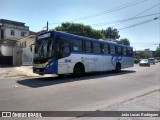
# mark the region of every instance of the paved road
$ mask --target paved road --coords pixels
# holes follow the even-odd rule
[[[160,68],[159,64],[151,65],[151,67],[141,67],[137,66],[123,70],[121,73],[106,72],[100,73],[95,73],[89,74],[81,78],[74,78],[70,76],[66,76],[62,78],[56,76],[54,77],[40,78],[36,78],[4,79],[0,78],[0,111],[21,111],[30,110],[35,111],[33,110],[43,111],[47,110],[48,111],[56,111],[63,110],[61,111],[70,110],[97,110],[102,109],[115,104],[146,94],[146,93],[160,89],[160,76],[159,72]],[[2,73],[4,68],[0,68]],[[12,72],[14,71],[9,71]]]

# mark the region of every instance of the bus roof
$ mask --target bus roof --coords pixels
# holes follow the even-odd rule
[[[73,34],[63,32],[52,30],[54,31],[48,31],[50,32],[54,32],[58,34],[65,35],[71,37],[75,37],[81,39],[85,39],[91,41],[102,43],[105,43],[118,46],[124,47],[133,48],[133,47],[126,45],[116,43],[104,40],[100,39],[97,39],[86,37]],[[47,31],[46,33],[48,33]],[[43,32],[43,34],[44,34],[44,33]]]

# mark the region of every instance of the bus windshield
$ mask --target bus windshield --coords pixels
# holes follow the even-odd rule
[[[49,38],[43,38],[45,39],[41,39],[36,41],[35,50],[35,56],[33,57],[38,58],[44,58],[44,59],[48,58],[53,57],[54,53],[53,46],[53,39]]]

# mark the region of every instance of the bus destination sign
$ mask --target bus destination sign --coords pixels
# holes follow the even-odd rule
[[[50,33],[46,33],[46,34],[41,35],[37,37],[39,39],[37,40],[45,38],[50,37]]]

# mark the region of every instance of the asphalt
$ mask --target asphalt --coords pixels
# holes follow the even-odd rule
[[[132,108],[123,107],[118,107],[119,104],[135,99],[148,94],[148,93],[152,93],[160,89],[160,76],[159,72],[160,68],[159,64],[151,65],[151,67],[140,67],[136,65],[135,67],[126,69],[119,73],[107,72],[87,74],[87,75],[81,78],[74,78],[71,76],[59,77],[55,76],[51,77],[23,77],[25,78],[20,77],[0,79],[0,92],[1,90],[0,99],[0,110],[11,111],[11,110],[16,111],[34,110],[43,111],[82,111],[86,110],[87,111],[106,110],[113,106],[117,106],[114,110],[139,110],[139,108],[131,109],[135,107],[130,105],[132,104],[127,104]],[[148,100],[149,104],[156,103],[156,106],[160,106],[155,100],[154,102],[154,97],[152,97],[152,101]],[[142,106],[140,110],[152,110],[151,108],[147,108]],[[1,76],[5,76],[6,75],[1,73],[6,73],[5,69],[0,71]],[[159,93],[156,92],[157,100],[160,100]],[[7,70],[12,70],[8,68]]]

